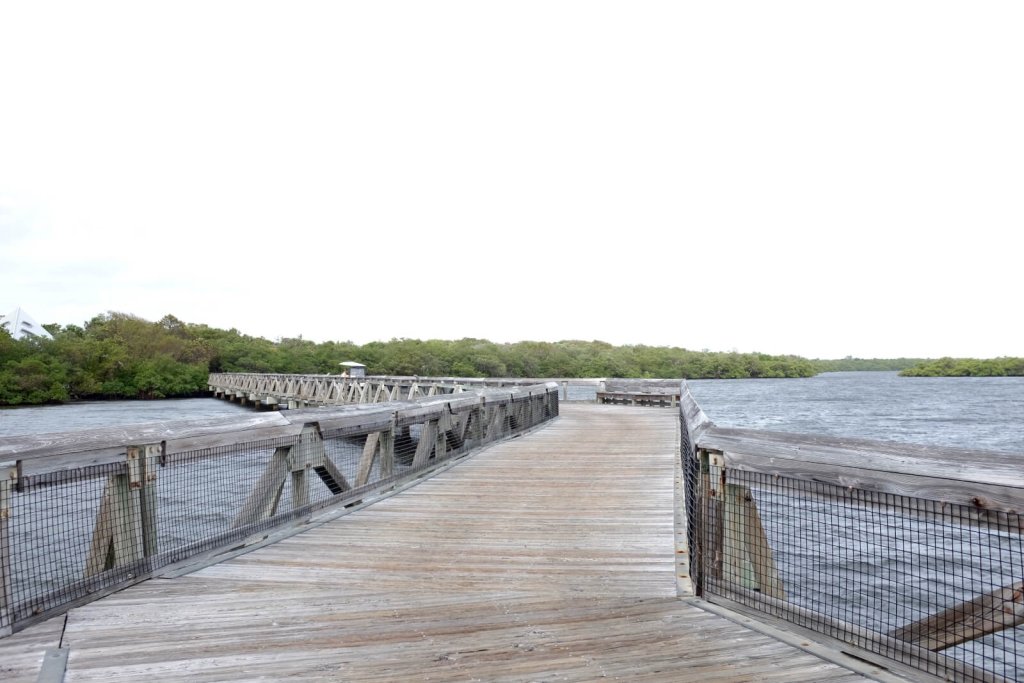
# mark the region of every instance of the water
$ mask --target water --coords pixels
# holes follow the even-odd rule
[[[891,372],[840,372],[799,379],[689,380],[691,392],[711,419],[720,426],[812,433],[1024,453],[1024,378],[902,378]],[[92,402],[50,406],[0,409],[0,437],[21,434],[57,432],[125,424],[246,414],[252,409],[214,398],[172,400]],[[569,400],[594,400],[595,386],[569,384]]]
[[[904,378],[893,372],[839,372],[798,379],[710,380],[688,380],[691,392],[709,418],[719,426],[833,435],[933,445],[1024,453],[1024,377]]]
[[[0,438],[7,436],[71,431],[150,422],[197,419],[220,416],[227,416],[251,413],[251,408],[212,398],[143,401],[120,401],[88,402],[51,406],[37,406],[10,408],[0,408]]]

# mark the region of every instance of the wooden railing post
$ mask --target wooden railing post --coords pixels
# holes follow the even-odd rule
[[[448,436],[454,426],[454,422],[449,403],[442,406],[442,413],[438,421],[438,428],[434,450],[435,454],[435,461],[440,461],[446,457],[448,448]]]
[[[158,533],[157,522],[158,516],[157,475],[163,448],[162,444],[128,446],[128,454],[129,464],[134,459],[138,464],[138,480],[131,482],[131,487],[138,490],[140,526],[143,556],[150,557],[158,553]]]
[[[478,447],[483,444],[486,434],[486,428],[488,413],[486,405],[486,398],[480,397],[477,407],[473,411],[473,428],[472,437],[475,442],[475,446]]]
[[[380,447],[380,475],[382,479],[393,476],[394,472],[395,444],[395,417],[393,416],[388,430],[381,431],[379,449]]]
[[[12,507],[12,497],[17,475],[17,468],[11,468],[6,471],[0,470],[0,504],[0,638],[10,635],[13,631],[13,619],[14,615],[13,592],[12,561],[9,529]]]
[[[704,567],[708,569],[709,576],[717,580],[722,579],[724,534],[723,521],[723,503],[725,474],[724,463],[724,456],[720,453],[701,450],[701,470],[702,474],[704,542],[702,548]]]

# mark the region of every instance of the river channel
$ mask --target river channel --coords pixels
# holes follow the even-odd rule
[[[691,391],[710,418],[720,426],[820,434],[1024,453],[1024,378],[903,378],[892,372],[841,372],[796,379],[689,380]],[[68,431],[134,423],[194,419],[245,413],[251,409],[210,398],[173,400],[88,402],[51,406],[0,409],[0,436]],[[569,387],[569,400],[594,400],[594,386]]]

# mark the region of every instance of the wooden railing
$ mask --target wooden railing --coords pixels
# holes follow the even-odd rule
[[[463,392],[468,389],[486,388],[486,384],[453,378],[381,377],[351,377],[340,375],[316,375],[237,373],[211,373],[208,381],[209,387],[216,397],[234,399],[254,405],[292,408],[325,405],[339,405],[409,400]],[[530,385],[517,383],[513,386]]]
[[[375,405],[340,406],[181,422],[160,423],[55,434],[0,438],[0,637],[143,579],[207,557],[265,542],[270,534],[290,533],[311,520],[315,512],[330,507],[330,515],[412,481],[483,445],[522,432],[558,415],[557,384],[472,391]]]
[[[684,383],[681,390],[682,454],[687,483],[686,511],[689,521],[690,574],[697,591],[703,598],[759,617],[807,629],[884,666],[939,680],[999,681],[1024,679],[1024,663],[1015,659],[1024,646],[1024,455],[716,427],[697,405]]]
[[[577,400],[636,405],[676,406],[679,399],[679,380],[596,378],[485,378],[451,377],[384,376],[350,377],[346,375],[276,374],[246,373],[211,373],[208,381],[209,389],[216,397],[270,409],[385,402],[399,400],[409,400],[489,388],[533,386],[553,381],[559,386],[562,400]]]

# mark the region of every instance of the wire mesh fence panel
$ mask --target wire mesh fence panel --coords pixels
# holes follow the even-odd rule
[[[127,465],[108,464],[67,470],[40,476],[26,476],[10,497],[9,517],[7,521],[8,559],[11,577],[11,616],[14,622],[44,615],[61,606],[87,596],[101,587],[119,585],[136,577],[140,571],[139,561],[143,558],[142,540],[135,508],[137,502],[128,480]]]
[[[701,594],[703,587],[701,566],[702,546],[700,530],[702,518],[698,511],[700,485],[700,462],[696,455],[692,434],[684,416],[681,416],[681,442],[680,446],[682,474],[684,481],[687,547],[689,552],[689,575],[697,595]]]
[[[168,455],[157,474],[158,566],[170,564],[234,539],[244,539],[252,524],[272,518],[277,509],[288,505],[288,498],[281,499],[283,491],[275,490],[273,510],[266,506],[255,513],[250,512],[257,506],[253,500],[254,490],[269,490],[271,484],[265,477],[276,452],[289,450],[295,439],[275,439],[235,444]],[[252,503],[247,512],[246,502]],[[259,489],[262,480],[265,489]]]
[[[753,472],[728,469],[722,478],[711,467],[697,484],[701,502],[704,590],[935,674],[954,672],[960,680],[989,680],[992,675],[1019,681],[1024,673],[1017,665],[1017,655],[1024,652],[1022,606],[1024,551],[1021,538],[1022,520],[1015,514],[980,514],[976,508]]]

